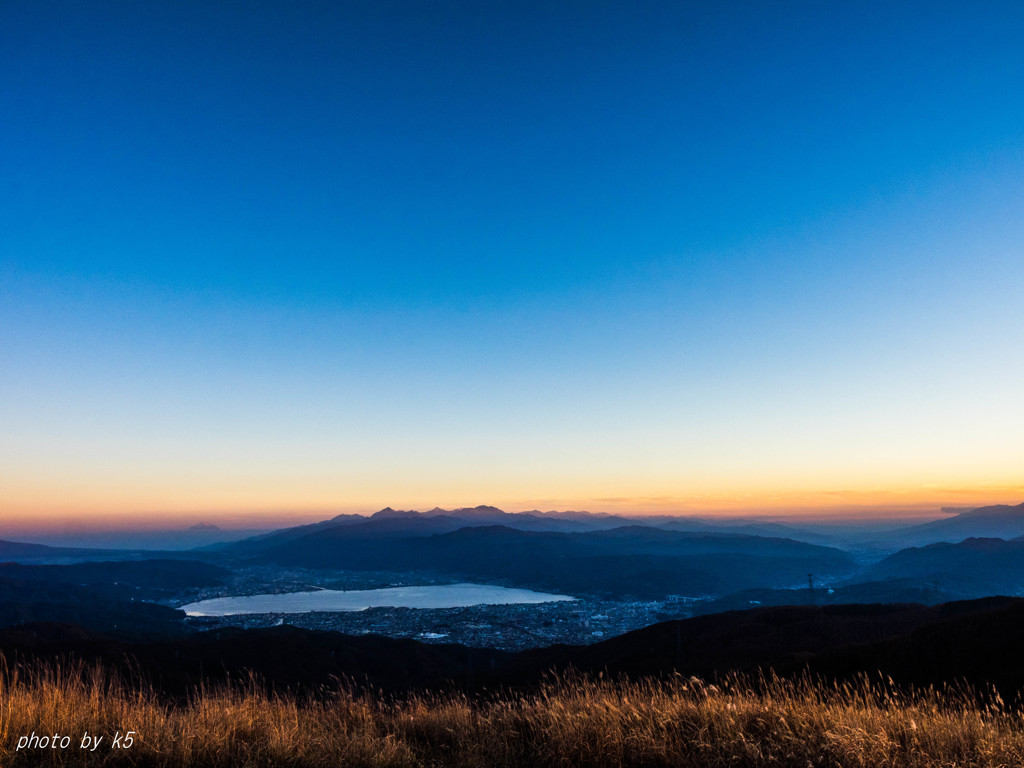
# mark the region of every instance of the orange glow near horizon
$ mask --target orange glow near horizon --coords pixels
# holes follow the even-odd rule
[[[557,496],[529,497],[474,492],[470,498],[440,492],[437,499],[408,494],[408,489],[392,495],[382,494],[378,500],[353,499],[348,501],[317,498],[292,503],[264,495],[262,505],[254,495],[239,495],[232,504],[225,496],[205,504],[201,495],[165,495],[163,506],[126,494],[105,498],[98,493],[72,502],[69,496],[60,501],[40,495],[5,499],[0,512],[0,534],[54,530],[174,529],[206,521],[227,528],[274,528],[313,522],[344,513],[370,514],[383,507],[426,510],[438,506],[447,509],[488,504],[513,512],[532,510],[571,510],[631,515],[730,516],[840,520],[932,518],[941,516],[943,507],[967,508],[995,504],[1018,504],[1024,497],[1024,484],[990,484],[966,487],[919,486],[914,488],[847,490],[769,490],[726,493],[710,491],[688,495]]]

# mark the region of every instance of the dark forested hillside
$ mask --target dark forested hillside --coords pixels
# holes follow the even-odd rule
[[[251,672],[276,687],[313,692],[335,687],[342,678],[388,690],[447,687],[536,686],[548,672],[572,670],[638,677],[680,674],[712,677],[738,672],[774,671],[787,677],[807,672],[841,680],[865,674],[890,676],[898,682],[939,685],[961,679],[980,685],[995,684],[1009,700],[1024,687],[1024,661],[1018,647],[1024,632],[1024,599],[994,598],[928,607],[911,605],[764,608],[662,623],[589,646],[554,646],[515,654],[370,636],[355,637],[289,627],[255,630],[216,630],[177,639],[117,640],[65,625],[32,625],[0,630],[0,652],[8,659],[81,658],[140,673],[170,693],[183,693],[201,679],[220,680],[244,678]]]

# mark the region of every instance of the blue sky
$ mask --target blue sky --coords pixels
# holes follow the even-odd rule
[[[1016,4],[638,3],[42,3],[0,6],[0,162],[0,431],[1,515],[20,516],[296,511],[489,502],[513,506],[754,510],[836,504],[901,505],[1016,498],[1020,491],[1021,365],[1024,204],[1024,8]]]

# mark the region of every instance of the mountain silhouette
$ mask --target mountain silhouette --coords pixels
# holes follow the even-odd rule
[[[898,542],[905,542],[909,544],[924,544],[942,542],[956,543],[968,538],[992,538],[1011,539],[1024,535],[1024,502],[1015,506],[1005,505],[997,505],[982,507],[962,512],[952,517],[911,526],[894,532],[886,537]]]

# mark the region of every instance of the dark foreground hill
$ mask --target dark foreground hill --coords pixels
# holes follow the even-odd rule
[[[96,632],[115,633],[129,637],[180,635],[187,631],[181,611],[148,601],[174,594],[183,589],[213,586],[222,583],[229,572],[212,564],[186,560],[147,560],[137,561],[77,563],[69,565],[31,565],[0,563],[0,626],[37,622],[58,622],[74,624]]]
[[[991,683],[1015,692],[1024,684],[1024,660],[1017,645],[1024,636],[1024,599],[990,598],[928,607],[917,605],[871,605],[799,606],[751,609],[656,624],[591,646],[562,646],[526,651],[512,658],[506,666],[528,676],[531,670],[551,668],[626,674],[631,677],[659,676],[673,671],[710,679],[731,672],[749,673],[771,669],[783,675],[796,675],[806,671],[842,679],[879,671],[900,681],[917,684],[940,683],[962,677],[978,684]]]
[[[286,626],[252,630],[232,628],[139,642],[83,630],[73,625],[48,623],[18,626],[0,630],[0,652],[10,664],[58,659],[102,663],[106,668],[132,676],[142,676],[159,690],[174,695],[185,695],[202,682],[246,681],[252,674],[281,690],[300,690],[308,692],[337,687],[339,681],[348,679],[386,690],[445,687],[451,680],[464,685],[474,671],[496,667],[510,655],[500,651],[467,648],[459,645],[439,645],[375,636],[353,636]]]
[[[766,608],[662,623],[590,646],[557,646],[515,654],[453,645],[437,645],[371,636],[352,636],[286,627],[256,630],[222,630],[157,641],[120,641],[65,625],[30,625],[0,631],[0,650],[9,663],[60,658],[102,662],[109,667],[151,680],[166,693],[182,695],[198,682],[246,678],[251,673],[278,689],[317,691],[335,688],[340,677],[385,690],[436,689],[451,686],[472,690],[498,687],[533,688],[550,672],[575,670],[636,678],[680,674],[712,678],[734,672],[774,671],[791,677],[807,671],[840,680],[878,671],[900,682],[938,685],[961,678],[977,685],[994,684],[1010,699],[1024,687],[1024,662],[1019,645],[1024,636],[1024,599],[994,598],[937,606],[890,605]]]
[[[57,585],[75,585],[88,587],[105,595],[146,599],[155,599],[177,590],[222,585],[230,572],[214,564],[184,559],[149,559],[137,561],[87,562],[64,565],[31,565],[11,563],[0,563],[0,580],[12,579]]]

